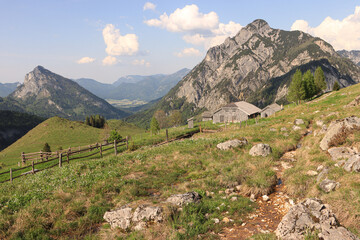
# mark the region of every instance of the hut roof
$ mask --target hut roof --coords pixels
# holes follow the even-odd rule
[[[244,101],[239,101],[241,102],[234,102],[234,103],[237,107],[248,115],[252,115],[252,114],[261,112],[261,109],[252,104],[249,103]]]
[[[271,109],[273,109],[275,111],[280,111],[281,110],[281,106],[277,105],[279,104],[274,103],[270,105],[269,105],[262,109],[262,111],[263,111],[270,108]]]
[[[202,113],[202,117],[205,118],[210,118],[214,115],[209,111],[206,111]]]

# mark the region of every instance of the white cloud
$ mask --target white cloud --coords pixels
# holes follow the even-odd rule
[[[137,35],[133,34],[127,34],[123,36],[120,34],[120,30],[115,28],[113,24],[107,24],[103,30],[103,36],[106,46],[106,52],[110,55],[114,56],[129,55],[133,55],[138,52],[139,48],[138,38]]]
[[[360,6],[356,6],[354,13],[341,20],[333,19],[330,17],[326,17],[321,24],[316,27],[309,26],[308,22],[304,20],[297,20],[292,24],[291,30],[300,30],[321,38],[333,45],[333,47],[337,50],[343,49],[350,50],[360,49]]]
[[[158,19],[152,19],[144,21],[148,26],[151,26],[163,28],[171,32],[180,32],[184,33],[183,40],[194,45],[203,45],[207,49],[210,47],[220,44],[228,37],[234,36],[242,27],[240,24],[231,21],[227,24],[221,23],[219,22],[218,15],[214,12],[210,12],[206,14],[199,12],[199,9],[197,5],[193,4],[194,5],[187,5],[181,9],[177,9],[168,16],[167,13],[163,13]]]
[[[113,65],[119,62],[118,61],[116,58],[117,57],[109,56],[108,56],[106,57],[102,60],[103,65],[109,65],[107,66]]]
[[[165,13],[160,16],[159,19],[155,19],[145,20],[145,23],[150,26],[154,26],[164,28],[172,32],[181,32],[192,31],[205,30],[209,30],[213,29],[217,27],[219,23],[218,16],[215,12],[210,12],[206,14],[200,13],[197,5],[193,4],[191,5],[186,5],[184,8],[180,9],[179,8],[169,15]]]
[[[135,60],[131,63],[134,65],[143,66],[150,67],[150,63],[146,61],[143,59],[140,60],[138,59]]]
[[[174,54],[175,56],[180,57],[196,56],[200,56],[201,54],[199,50],[194,48],[187,48],[183,49],[181,52],[175,53]]]
[[[146,2],[143,7],[144,12],[146,10],[155,10],[156,6],[156,5],[150,2]]]
[[[91,63],[95,61],[95,58],[88,57],[84,57],[80,59],[76,62],[79,64],[82,64]]]

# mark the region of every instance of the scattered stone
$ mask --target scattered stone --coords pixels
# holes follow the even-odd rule
[[[286,170],[287,169],[289,169],[293,167],[290,163],[286,162],[283,162],[282,160],[281,164],[282,168]]]
[[[222,222],[227,223],[231,222],[230,221],[230,219],[226,217],[224,217],[222,221]]]
[[[248,144],[248,142],[246,138],[242,138],[241,140],[237,139],[230,140],[222,143],[217,144],[217,148],[221,150],[229,150],[230,148],[234,148],[243,146],[247,144]]]
[[[301,119],[296,119],[294,122],[295,125],[299,125],[304,124],[304,121]]]
[[[328,153],[329,153],[332,159],[333,160],[335,161],[341,159],[349,159],[351,156],[355,154],[355,152],[349,148],[345,147],[335,147],[328,149]]]
[[[272,153],[272,151],[271,147],[267,144],[260,143],[258,144],[257,144],[251,148],[249,154],[253,156],[262,156],[264,157]]]
[[[276,132],[276,129],[274,128],[270,128],[269,131]]]
[[[295,162],[296,160],[295,155],[296,157],[296,151],[289,151],[291,152],[286,152],[281,158],[282,161]]]
[[[224,194],[224,191],[220,190],[218,193],[221,195],[222,194]]]
[[[344,128],[348,130],[350,130],[356,127],[360,127],[360,118],[353,116],[340,120],[331,123],[323,139],[322,139],[320,143],[320,147],[323,151],[328,150],[330,146],[329,145],[334,136],[335,136],[340,133],[343,129]]]
[[[306,175],[310,176],[314,176],[318,175],[318,172],[313,170],[308,170],[306,173]]]
[[[355,172],[360,172],[360,154],[356,154],[348,159],[345,163],[343,167],[345,171],[346,170],[348,172],[354,171]]]
[[[152,222],[157,223],[163,221],[163,215],[162,217],[163,210],[161,207],[153,206],[141,205],[137,207],[133,213],[131,208],[126,205],[119,209],[112,211],[104,213],[104,218],[110,225],[112,229],[118,227],[124,230],[129,229],[133,225],[135,230],[141,230],[147,226],[147,222]]]
[[[286,215],[285,215],[275,231],[276,236],[281,239],[286,240],[304,239],[306,234],[307,234],[311,231],[317,230],[318,234],[318,238],[326,240],[336,240],[340,239],[345,240],[354,240],[359,239],[344,227],[340,226],[336,218],[335,214],[333,214],[328,205],[324,204],[318,199],[306,199],[298,204],[292,207]]]
[[[221,221],[217,218],[213,218],[215,219],[212,219],[216,225],[218,223]]]
[[[354,107],[360,105],[360,96],[357,96],[354,100],[347,105],[343,107]]]
[[[265,195],[263,195],[262,198],[263,202],[264,200],[265,202],[270,200],[269,196]]]
[[[255,202],[256,202],[256,198],[255,194],[252,193],[250,196],[250,201]]]
[[[329,171],[329,168],[327,167],[323,167],[323,168],[319,174],[318,173],[317,179],[317,183],[319,183],[322,179],[326,177]]]
[[[340,185],[338,182],[337,182],[333,180],[326,179],[322,181],[319,185],[320,188],[324,191],[328,193],[334,190],[336,190],[334,189]]]
[[[317,126],[322,127],[324,124],[325,123],[321,120],[317,120],[316,123]]]
[[[295,125],[291,128],[295,131],[296,131],[301,129],[301,127]]]
[[[230,193],[234,192],[234,188],[230,188],[225,190],[225,194],[229,195]]]
[[[238,185],[235,187],[237,191],[240,191],[242,187],[240,186],[242,185]]]
[[[245,226],[246,224],[246,222],[245,222],[241,224],[241,226]]]
[[[287,128],[285,127],[283,127],[279,130],[282,131],[287,131]]]
[[[183,194],[178,194],[172,195],[165,201],[167,202],[178,206],[182,206],[189,203],[196,203],[200,201],[202,197],[196,192],[190,192]]]
[[[234,196],[233,198],[232,196],[230,200],[233,201],[237,201],[237,197]]]

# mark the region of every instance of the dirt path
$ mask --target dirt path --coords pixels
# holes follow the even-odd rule
[[[274,192],[269,195],[269,200],[265,201],[260,197],[256,199],[257,204],[258,202],[258,207],[256,211],[248,216],[244,220],[242,225],[235,225],[231,227],[224,228],[222,232],[218,235],[222,238],[220,239],[229,240],[238,240],[247,239],[253,235],[257,233],[268,233],[272,232],[276,229],[282,218],[287,212],[293,203],[292,201],[285,193],[286,186],[283,185],[281,181],[284,168],[286,165],[286,163],[284,167],[280,164],[288,159],[280,159],[283,160],[274,169],[277,173],[277,177],[279,180],[278,185],[274,188]]]

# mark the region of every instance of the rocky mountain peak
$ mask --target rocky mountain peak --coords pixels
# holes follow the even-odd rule
[[[252,22],[253,23],[248,24],[245,28],[249,30],[260,32],[265,29],[269,29],[270,27],[269,25],[265,20],[261,19],[257,19]]]

